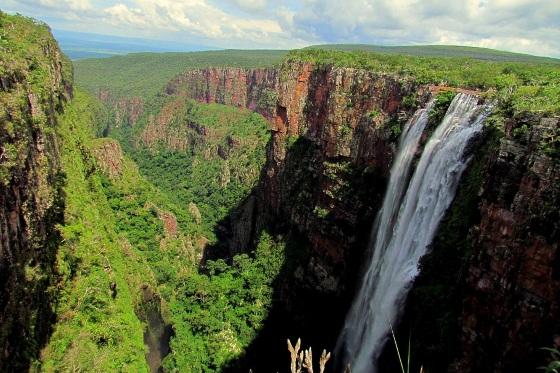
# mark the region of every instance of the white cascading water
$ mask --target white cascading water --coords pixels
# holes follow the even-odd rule
[[[412,178],[408,178],[415,152],[426,123],[429,107],[418,111],[409,122],[401,138],[396,159],[392,167],[389,183],[382,207],[377,217],[372,238],[373,254],[367,266],[360,289],[346,318],[345,324],[337,344],[337,351],[346,363],[350,363],[353,373],[377,372],[376,362],[390,334],[390,328],[399,318],[409,289],[418,272],[419,259],[425,254],[436,232],[439,223],[453,199],[461,176],[469,161],[468,148],[471,139],[482,130],[484,121],[489,111],[488,107],[479,105],[477,96],[460,93],[453,100],[444,118],[425,146]]]

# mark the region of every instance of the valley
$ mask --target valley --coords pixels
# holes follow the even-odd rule
[[[558,258],[560,199],[560,65],[556,60],[475,48],[368,48],[332,45],[287,51],[233,50],[180,53],[142,53],[70,62],[59,49],[47,26],[21,16],[0,13],[0,24],[5,33],[0,74],[2,111],[0,182],[0,209],[2,296],[0,315],[1,371],[260,372],[289,371],[286,339],[302,338],[306,346],[334,352],[326,371],[343,371],[348,362],[356,371],[398,372],[398,359],[382,319],[374,360],[370,350],[354,365],[356,353],[373,345],[360,337],[346,344],[345,358],[337,346],[347,315],[366,280],[375,289],[383,276],[387,290],[398,284],[378,273],[369,280],[362,279],[367,263],[386,263],[379,246],[396,253],[409,242],[420,242],[403,294],[390,315],[398,347],[410,346],[411,371],[442,372],[529,372],[547,363],[548,353],[542,350],[560,332]],[[390,236],[404,230],[396,223],[407,186],[426,175],[425,195],[452,178],[444,203],[416,208],[419,191],[406,198],[412,216],[425,207],[436,220],[413,219],[416,231],[388,246],[375,244],[376,220]],[[456,144],[440,131],[466,119],[466,109],[449,118],[464,101],[469,108],[488,108],[472,137]],[[423,155],[436,141],[448,146],[449,170],[432,170]],[[407,153],[406,169],[393,168],[410,127],[417,131]],[[395,197],[392,214],[383,221],[387,196]],[[367,331],[381,312],[375,312],[367,324],[352,327]],[[390,180],[400,170],[398,183]]]

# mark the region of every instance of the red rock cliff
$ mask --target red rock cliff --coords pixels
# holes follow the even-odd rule
[[[327,247],[327,260],[340,264],[344,263],[344,249],[349,239],[348,235],[334,231],[328,239],[320,230],[309,229],[314,225],[324,225],[325,217],[317,217],[317,211],[327,210],[333,220],[343,220],[345,225],[352,226],[358,221],[360,206],[341,206],[347,202],[340,195],[349,191],[343,178],[352,178],[356,169],[365,170],[382,178],[387,176],[394,150],[394,140],[386,124],[391,120],[398,124],[399,113],[402,119],[407,116],[401,103],[403,96],[417,93],[414,83],[391,77],[355,69],[319,68],[307,63],[285,64],[279,69],[256,69],[214,68],[187,71],[169,83],[166,90],[168,94],[186,95],[202,102],[214,102],[250,108],[263,114],[272,123],[273,137],[268,148],[268,160],[259,191],[255,196],[259,201],[255,219],[240,219],[244,221],[256,221],[257,226],[278,220],[298,226],[309,234],[312,245],[323,256]],[[232,240],[235,250],[242,250],[254,236],[246,231],[252,227],[237,228],[238,235]],[[294,191],[294,179],[287,181],[292,175],[316,182],[308,196],[301,190]],[[307,175],[289,165],[295,161],[314,162]],[[314,153],[309,158],[296,153],[300,150]],[[298,197],[306,200],[303,206],[293,204]],[[373,199],[376,203],[383,190],[377,190]]]
[[[273,118],[279,81],[278,70],[273,68],[269,69],[208,68],[200,70],[189,70],[170,81],[167,86],[166,93],[170,95],[179,94],[187,95],[201,102],[223,104],[249,108],[258,112],[269,119]]]

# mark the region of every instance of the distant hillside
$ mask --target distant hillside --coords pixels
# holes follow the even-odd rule
[[[148,97],[157,94],[172,77],[189,68],[199,68],[211,66],[252,67],[261,67],[279,64],[286,55],[288,51],[278,50],[224,50],[220,51],[190,52],[186,53],[138,53],[101,59],[87,59],[74,62],[76,84],[95,94],[101,89],[108,90],[116,96],[133,96]]]
[[[104,58],[119,55],[142,52],[185,52],[215,50],[218,48],[200,45],[195,45],[177,42],[114,36],[89,33],[60,30],[53,30],[53,33],[64,53],[73,60],[88,58]]]
[[[318,49],[348,51],[367,51],[391,54],[399,54],[419,56],[459,57],[468,57],[482,60],[486,60],[510,62],[544,63],[560,64],[560,59],[535,56],[527,54],[509,52],[485,48],[462,46],[438,45],[402,46],[382,46],[362,44],[326,44],[322,45],[313,45],[304,49]]]

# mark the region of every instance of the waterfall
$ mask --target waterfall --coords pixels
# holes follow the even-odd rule
[[[482,124],[489,112],[488,108],[478,104],[478,97],[460,93],[453,100],[441,123],[437,128],[424,148],[413,175],[409,180],[414,154],[427,121],[429,107],[418,111],[408,123],[400,139],[397,156],[392,167],[386,194],[372,233],[373,254],[366,266],[362,283],[345,321],[344,327],[337,343],[338,355],[351,364],[353,373],[376,372],[376,363],[385,343],[389,339],[390,326],[397,321],[405,303],[407,294],[418,271],[418,261],[426,252],[436,232],[439,223],[452,201],[461,176],[471,158],[468,154],[470,140],[482,130]]]

